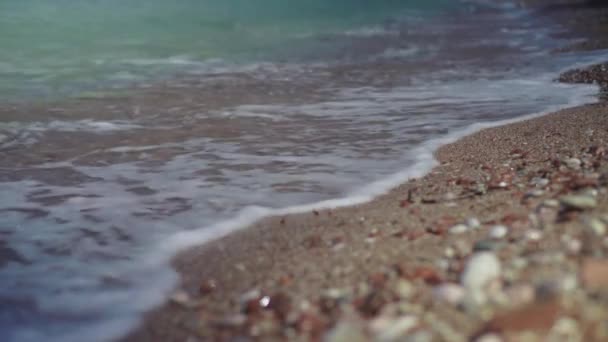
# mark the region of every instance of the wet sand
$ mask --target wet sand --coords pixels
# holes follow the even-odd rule
[[[560,111],[538,118],[481,131],[439,149],[435,155],[441,164],[425,177],[412,180],[367,204],[345,208],[269,218],[219,240],[181,253],[173,260],[182,282],[164,306],[146,315],[143,325],[124,339],[130,341],[301,340],[358,341],[373,340],[396,341],[522,341],[608,341],[608,103],[603,102]],[[598,66],[561,75],[560,81],[598,83],[605,79],[606,69]],[[593,48],[604,48],[599,39]]]

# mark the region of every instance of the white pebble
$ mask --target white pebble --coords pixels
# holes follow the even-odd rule
[[[558,200],[552,199],[548,199],[542,202],[544,207],[555,208],[559,207],[560,203]]]
[[[606,225],[602,220],[595,218],[590,218],[586,220],[586,224],[587,226],[595,235],[600,236],[604,236],[606,233]]]
[[[449,233],[454,234],[461,234],[466,232],[470,229],[469,228],[467,225],[461,224],[457,224],[449,229]]]
[[[582,243],[581,241],[566,234],[562,236],[562,242],[565,246],[568,251],[573,254],[577,254],[582,248]]]
[[[530,241],[538,241],[542,239],[542,232],[538,230],[534,229],[530,229],[532,230],[528,230],[525,234],[525,238]]]
[[[457,305],[461,303],[465,296],[465,289],[461,286],[457,284],[451,283],[446,283],[435,287],[433,291],[434,296],[438,299],[449,303],[453,305]]]
[[[494,253],[488,252],[478,252],[471,257],[468,262],[463,273],[461,281],[467,292],[467,296],[474,304],[479,305],[484,303],[488,300],[485,291],[487,285],[491,282],[500,278],[501,272],[501,268],[500,261]]]
[[[593,196],[589,195],[570,195],[566,196],[562,196],[559,200],[562,205],[568,208],[572,208],[582,210],[595,208],[597,205],[597,200]]]
[[[570,275],[566,275],[562,276],[559,282],[559,286],[563,292],[571,292],[577,290],[579,287],[579,283],[578,278],[577,276],[573,274],[568,274]]]
[[[417,327],[418,323],[418,318],[414,316],[404,316],[391,321],[383,328],[385,329],[380,330],[376,336],[377,341],[398,341],[402,340],[404,335],[409,331]]]
[[[582,163],[580,159],[576,158],[570,158],[564,161],[569,168],[574,169],[580,169]]]
[[[545,193],[546,192],[540,189],[535,189],[530,191],[525,194],[526,197],[540,197],[544,195]]]
[[[446,247],[446,249],[444,251],[444,255],[445,257],[450,259],[455,257],[456,256],[456,252],[454,248],[452,247]]]
[[[508,233],[508,229],[506,226],[502,225],[497,225],[493,227],[492,227],[489,233],[489,236],[494,239],[501,239],[505,237]]]
[[[481,336],[474,341],[476,342],[502,342],[503,340],[500,336],[496,334],[490,333],[491,334],[486,334]]]
[[[435,264],[440,269],[446,271],[448,270],[450,266],[450,262],[448,260],[444,259],[438,259]]]
[[[348,341],[357,342],[362,342],[367,341],[365,334],[361,325],[354,322],[345,321],[341,321],[331,330],[327,334],[325,341],[332,342],[344,342]]]
[[[549,180],[545,178],[540,178],[534,177],[536,178],[533,178],[531,183],[536,186],[539,187],[544,187],[548,185],[549,184]]]
[[[473,217],[472,218],[468,218],[466,221],[466,225],[471,229],[475,229],[480,227],[481,225],[480,221],[477,218]]]

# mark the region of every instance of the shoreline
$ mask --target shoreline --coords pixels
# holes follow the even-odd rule
[[[605,184],[600,181],[606,161],[603,154],[587,153],[594,143],[607,144],[608,133],[601,131],[590,140],[579,134],[608,124],[601,116],[608,108],[602,98],[606,96],[606,70],[600,64],[565,72],[557,78],[564,83],[598,84],[600,102],[581,105],[510,120],[460,135],[433,149],[434,166],[421,177],[395,184],[388,193],[374,195],[372,199],[334,209],[309,209],[306,213],[268,214],[244,228],[183,251],[174,257],[172,263],[180,276],[180,285],[163,306],[145,314],[143,324],[122,339],[126,341],[229,340],[237,338],[269,340],[380,340],[386,331],[398,331],[391,341],[407,337],[423,340],[469,340],[482,336],[516,341],[524,335],[539,339],[561,334],[560,325],[571,324],[567,334],[577,334],[590,341],[608,339],[608,332],[595,327],[607,321],[608,313],[591,300],[605,293],[597,288],[608,284],[608,266],[602,261],[594,265],[592,260],[606,256],[608,240],[602,233],[600,242],[590,241],[589,218],[605,231],[606,221],[598,217],[607,209]],[[464,297],[471,295],[462,280],[469,263],[478,254],[488,251],[498,259],[505,271],[492,280],[488,302],[471,309]],[[565,219],[561,218],[564,206],[559,197],[590,189],[595,190],[596,207],[577,210]],[[586,271],[590,263],[600,275],[590,281]],[[552,258],[566,264],[566,271],[559,269],[561,265],[537,261]],[[569,159],[583,160],[579,169],[570,169]],[[597,158],[595,169],[585,166],[585,158]],[[580,179],[585,179],[582,187],[572,190],[570,182]],[[566,170],[579,176],[564,180],[558,179]],[[549,179],[546,185],[531,184],[535,178]],[[506,146],[489,146],[486,141],[503,142]],[[527,148],[539,142],[547,146]],[[577,122],[578,128],[567,127]],[[464,230],[457,234],[449,231]]]
[[[602,37],[601,30],[589,29],[578,5],[541,11],[464,2],[466,6],[422,22],[412,32],[405,23],[377,37],[335,38],[348,57],[344,62],[302,66],[289,60],[239,74],[230,68],[214,77],[186,73],[155,82],[53,102],[6,103],[0,107],[0,149],[5,157],[0,174],[6,194],[4,230],[0,232],[0,262],[7,277],[4,334],[9,340],[40,336],[59,341],[83,339],[144,341],[271,340],[331,341],[388,340],[471,340],[491,332],[489,341],[506,339],[500,316],[528,306],[543,311],[549,298],[551,321],[533,334],[592,333],[588,339],[607,336],[592,326],[604,322],[604,308],[587,310],[583,306],[608,303],[583,274],[589,262],[601,277],[590,280],[604,285],[602,260],[608,255],[608,220],[604,198],[608,191],[604,149],[607,106],[608,92],[608,49],[587,51],[604,43],[578,44],[583,37]],[[472,288],[465,274],[480,252],[493,270]],[[569,209],[560,201],[563,195],[580,193],[587,208]],[[41,288],[40,275],[58,268],[62,273],[51,272]],[[576,11],[578,24],[570,26],[569,10]],[[45,227],[40,239],[33,231]]]
[[[144,325],[128,336],[125,340],[176,340],[192,336],[193,327],[174,326],[174,322],[192,322],[192,318],[184,318],[199,312],[198,305],[205,308],[203,312],[211,311],[213,318],[203,319],[199,323],[211,323],[214,327],[209,332],[228,322],[220,322],[232,313],[238,316],[239,298],[252,289],[263,288],[265,293],[288,291],[297,294],[288,302],[295,302],[317,297],[312,302],[318,301],[321,294],[332,288],[348,287],[365,281],[379,265],[377,259],[374,267],[355,270],[360,267],[345,267],[346,275],[338,275],[336,279],[322,281],[316,286],[312,286],[310,281],[297,280],[293,278],[324,278],[323,273],[312,268],[321,265],[331,268],[352,264],[352,260],[332,256],[345,249],[351,252],[364,252],[376,244],[375,240],[384,235],[400,235],[396,240],[412,239],[414,248],[418,238],[427,235],[432,238],[443,234],[428,233],[428,221],[413,224],[418,228],[404,227],[399,222],[406,221],[400,208],[410,189],[421,181],[413,180],[399,186],[387,194],[379,196],[371,202],[333,210],[320,210],[308,213],[266,218],[244,229],[207,244],[187,250],[176,257],[174,264],[182,277],[182,286],[189,294],[188,300],[179,304],[181,292],[161,308],[147,315]],[[463,154],[463,145],[478,145],[495,133],[499,138],[512,130],[516,132],[529,124],[540,126],[558,121],[558,126],[566,124],[568,115],[585,115],[580,112],[605,110],[605,104],[597,103],[563,110],[535,118],[481,130],[461,138],[457,142],[441,146],[435,155],[441,163],[420,180],[427,185],[441,184],[446,180],[441,174],[460,172],[460,167],[450,166],[455,156]],[[419,205],[433,207],[439,223],[446,212],[461,209],[459,204],[455,207],[441,208],[443,200],[423,198],[427,194],[420,194]],[[451,244],[428,240],[422,254],[428,259],[436,261]],[[288,272],[292,265],[283,265],[281,271],[273,270],[275,258],[285,259],[288,253],[287,259],[309,265],[306,272]],[[493,151],[489,165],[496,166],[502,163],[500,156],[510,158],[510,151],[517,148],[510,146],[499,152]],[[325,257],[336,258],[341,261],[312,260],[307,248],[324,249]],[[503,198],[518,191],[512,189],[482,196]],[[343,227],[352,226],[368,226],[367,232],[353,232]],[[403,252],[401,247],[395,247],[394,243],[388,250],[398,254]],[[208,287],[209,293],[198,293],[197,287]],[[467,170],[463,173],[475,173],[478,180],[480,170]],[[229,327],[229,335],[242,330]],[[379,257],[371,252],[367,257],[375,259]],[[451,193],[449,186],[441,191]],[[377,222],[379,216],[390,216],[381,220]],[[293,288],[284,290],[284,283]],[[466,153],[471,151],[471,147],[465,147]],[[587,123],[591,128],[598,123]],[[261,260],[257,264],[251,258]],[[607,141],[603,135],[600,141]],[[361,221],[361,214],[367,217]],[[385,255],[382,259],[392,259]],[[189,305],[198,306],[194,310]],[[343,237],[354,234],[359,236]],[[438,177],[443,181],[433,180]]]

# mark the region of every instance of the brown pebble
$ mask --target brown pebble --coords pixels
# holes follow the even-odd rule
[[[304,241],[305,246],[310,249],[312,248],[316,248],[320,247],[323,243],[323,241],[320,235],[316,234],[311,234],[313,235],[308,236]]]
[[[421,237],[425,235],[425,232],[423,231],[418,230],[414,231],[411,231],[406,234],[408,241],[412,241],[416,240]]]
[[[298,318],[295,325],[298,332],[309,337],[310,340],[315,341],[319,341],[323,333],[326,329],[328,324],[318,315],[314,313],[310,312],[303,312]]]
[[[453,226],[458,222],[455,218],[448,215],[445,215],[439,219],[433,226],[428,228],[427,231],[432,234],[437,235],[443,235]]]
[[[282,321],[286,320],[287,317],[290,312],[291,308],[291,299],[285,293],[279,292],[270,297],[270,301],[268,305],[268,309],[269,309],[275,314],[276,318]]]
[[[365,296],[354,301],[355,306],[359,311],[362,314],[366,317],[372,317],[376,316],[387,302],[387,300],[381,291],[372,290],[370,293]]]
[[[278,279],[278,283],[282,286],[287,286],[291,285],[293,281],[293,277],[290,275],[283,275]]]
[[[557,300],[550,300],[550,301],[534,303],[523,307],[498,314],[489,321],[477,335],[478,336],[490,332],[496,332],[500,333],[509,332],[536,331],[542,332],[547,331],[552,327],[560,315],[561,311]]]
[[[581,269],[581,278],[583,283],[586,288],[593,290],[599,290],[608,288],[608,260],[592,258],[588,258],[583,261]]]
[[[421,279],[426,283],[432,285],[436,285],[442,282],[442,279],[438,273],[432,268],[424,266],[416,268],[410,275],[410,279]]]
[[[213,279],[209,279],[204,281],[203,281],[199,287],[199,294],[204,296],[209,294],[213,292],[217,289],[217,284],[215,280]]]
[[[369,278],[369,281],[372,287],[376,288],[380,288],[384,287],[384,286],[388,280],[388,277],[386,273],[382,272],[375,272],[377,273],[373,273]]]

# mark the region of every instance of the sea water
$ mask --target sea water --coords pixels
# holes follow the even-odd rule
[[[144,312],[162,303],[178,279],[168,262],[179,250],[219,238],[267,215],[341,206],[367,201],[405,180],[425,174],[436,164],[431,153],[439,146],[478,129],[566,107],[595,101],[596,87],[553,83],[560,71],[606,58],[606,52],[554,54],[550,51],[569,42],[554,37],[565,28],[508,2],[359,0],[310,1],[262,0],[151,1],[135,0],[6,0],[0,4],[0,341],[104,341],[122,336],[137,325]]]

